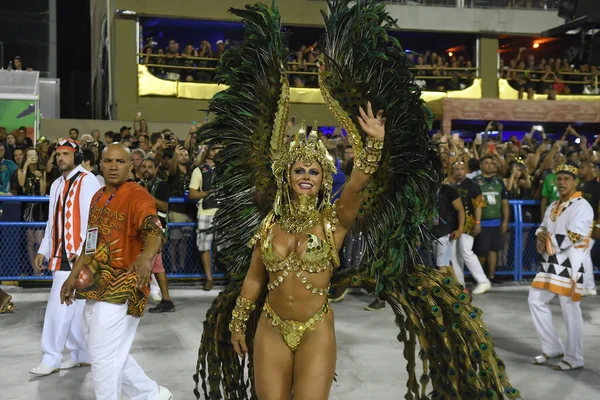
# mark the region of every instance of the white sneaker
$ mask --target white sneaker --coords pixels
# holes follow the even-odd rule
[[[586,289],[584,288],[581,293],[582,297],[593,296],[597,295],[597,291],[594,287],[594,289]]]
[[[89,363],[84,363],[70,359],[60,364],[60,368],[61,370],[70,369],[78,367],[88,367],[92,365]]]
[[[154,302],[159,303],[162,299],[162,295],[156,279],[154,275],[154,274],[151,275],[150,290],[150,300]]]
[[[59,372],[60,368],[56,368],[47,365],[42,363],[36,367],[31,369],[29,372],[34,375],[41,376],[46,376],[54,373]]]
[[[169,389],[165,388],[167,387],[161,386],[159,384],[159,395],[158,399],[161,400],[172,400],[173,398],[173,396]]]
[[[486,282],[484,283],[478,284],[474,290],[473,289],[472,294],[477,295],[482,294],[489,290],[492,286],[490,282]]]

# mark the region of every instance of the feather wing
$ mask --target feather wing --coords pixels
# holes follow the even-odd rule
[[[276,183],[271,170],[271,154],[283,143],[289,104],[289,90],[283,62],[285,58],[285,48],[278,9],[258,4],[254,6],[247,6],[245,10],[231,9],[232,13],[240,17],[246,25],[245,40],[241,43],[235,44],[222,55],[217,72],[217,82],[229,85],[228,89],[215,95],[209,104],[209,112],[217,115],[214,120],[202,126],[199,132],[201,140],[214,141],[225,146],[216,159],[213,186],[220,207],[214,219],[219,233],[215,241],[219,250],[216,262],[234,276],[244,275],[249,266],[251,251],[246,245],[272,205],[276,191]]]
[[[358,107],[370,101],[374,110],[385,109],[386,133],[382,162],[367,186],[356,227],[364,233],[366,245],[361,265],[355,270],[338,272],[332,282],[339,286],[362,286],[374,291],[392,306],[400,332],[398,339],[405,344],[404,354],[409,374],[407,398],[463,398],[477,399],[516,398],[520,393],[510,385],[503,363],[496,355],[491,338],[481,319],[481,310],[471,306],[469,296],[450,278],[420,265],[419,248],[434,241],[427,229],[436,206],[437,194],[443,177],[439,156],[429,134],[432,116],[422,100],[409,69],[411,65],[399,43],[390,33],[395,24],[386,11],[384,5],[375,0],[328,0],[330,14],[324,14],[326,29],[324,58],[319,73],[321,91],[328,104],[348,134],[355,153],[360,153],[365,135],[353,119],[358,113]],[[415,356],[417,339],[421,349],[419,356],[423,363],[423,373],[418,379],[415,375]],[[426,397],[426,389],[430,383],[434,389],[430,397]]]
[[[247,245],[272,206],[277,188],[271,168],[272,155],[283,145],[289,104],[289,90],[283,62],[285,58],[285,49],[278,8],[258,4],[244,9],[231,9],[232,13],[242,18],[246,26],[244,42],[234,45],[223,54],[217,70],[217,82],[229,85],[228,89],[215,95],[209,104],[209,111],[217,116],[214,120],[202,126],[199,132],[201,140],[225,145],[215,160],[213,187],[220,207],[213,221],[217,231],[215,242],[218,250],[215,264],[228,272],[231,282],[217,297],[208,311],[204,323],[196,370],[194,394],[196,398],[240,400],[257,397],[252,388],[253,365],[252,342],[264,300],[264,292],[256,303],[256,309],[247,325],[247,342],[250,351],[247,358],[241,359],[234,353],[228,327],[233,309],[251,260],[251,250]]]
[[[356,226],[365,236],[365,261],[356,272],[375,277],[378,283],[376,292],[395,285],[406,270],[420,261],[418,249],[421,244],[430,242],[427,232],[427,225],[435,205],[436,194],[442,179],[442,171],[438,155],[429,135],[432,117],[420,96],[420,91],[408,69],[410,63],[398,41],[390,34],[394,23],[385,10],[385,6],[376,1],[359,0],[352,7],[347,0],[329,0],[330,13],[324,16],[326,29],[323,64],[320,70],[320,86],[324,97],[335,115],[347,132],[356,155],[360,153],[365,136],[354,118],[358,114],[358,108],[370,101],[375,109],[383,109],[386,120],[386,133],[384,151],[379,169],[373,176],[364,192],[364,199]]]

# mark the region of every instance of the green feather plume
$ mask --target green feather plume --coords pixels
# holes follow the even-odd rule
[[[395,313],[409,373],[407,399],[482,399],[517,398],[520,393],[509,384],[502,361],[495,354],[491,338],[481,319],[481,311],[470,305],[470,300],[452,280],[436,271],[422,267],[418,249],[433,242],[427,228],[436,204],[436,195],[442,179],[441,165],[436,149],[429,136],[432,118],[408,69],[410,64],[398,41],[390,34],[395,25],[382,4],[374,0],[328,0],[329,14],[324,15],[326,30],[322,81],[345,115],[353,120],[361,105],[372,102],[374,110],[385,109],[386,137],[381,165],[366,189],[356,228],[366,235],[363,263],[357,269],[336,271],[332,279],[333,287],[365,287],[390,304]],[[272,206],[277,188],[270,167],[270,141],[282,90],[286,55],[278,9],[260,4],[232,11],[246,23],[246,39],[228,50],[221,59],[218,70],[218,81],[230,87],[214,96],[208,109],[217,118],[200,129],[201,140],[219,141],[227,147],[217,157],[213,184],[220,206],[215,218],[217,254],[217,265],[229,271],[230,283],[217,297],[207,313],[194,377],[196,398],[241,400],[258,399],[253,389],[253,364],[252,343],[266,294],[264,289],[247,324],[248,357],[241,361],[233,351],[228,325],[246,273],[250,265],[251,251],[246,245]],[[422,375],[416,376],[416,354],[423,365]],[[430,386],[434,392],[425,393]]]
[[[324,51],[326,71],[325,86],[360,132],[355,116],[359,114],[358,108],[370,101],[374,110],[383,109],[386,120],[386,134],[382,162],[363,193],[363,202],[355,229],[365,234],[364,261],[354,273],[376,277],[378,284],[375,291],[397,286],[398,279],[412,266],[422,262],[418,250],[419,246],[432,242],[427,227],[435,205],[437,192],[443,178],[439,156],[429,134],[432,117],[409,70],[411,64],[399,43],[391,34],[391,29],[397,26],[385,11],[385,5],[375,1],[358,0],[352,7],[347,0],[329,0],[329,14],[324,14],[326,32],[324,43]],[[362,139],[367,136],[361,132]]]

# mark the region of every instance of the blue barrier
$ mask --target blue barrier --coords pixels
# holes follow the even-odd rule
[[[3,211],[0,216],[0,280],[42,280],[51,279],[50,273],[45,270],[40,273],[32,268],[32,259],[35,255],[47,222],[20,222],[20,202],[37,202],[48,203],[48,196],[5,196],[0,198]],[[499,257],[496,275],[511,276],[516,282],[535,275],[539,256],[536,251],[534,233],[539,224],[524,222],[523,207],[532,206],[537,207],[541,202],[534,200],[510,200],[509,203],[512,208],[513,221],[508,224],[505,249]],[[196,244],[196,222],[169,222],[167,229],[169,240],[162,252],[163,262],[169,278],[205,278]],[[178,204],[193,202],[184,198],[169,198],[169,204]],[[592,259],[600,255],[600,240],[592,249]],[[220,278],[224,276],[223,271],[216,271],[212,265],[211,269],[213,277]],[[600,274],[599,269],[595,268],[594,274]],[[7,208],[11,213],[6,213]]]
[[[20,207],[23,202],[30,202],[49,203],[49,196],[5,196],[0,198],[0,203],[2,211],[0,219],[0,262],[0,280],[51,280],[51,273],[46,270],[41,272],[35,271],[32,265],[33,259],[37,253],[39,242],[43,236],[46,222],[21,222]],[[165,246],[162,252],[163,262],[168,277],[182,279],[192,278],[196,279],[205,277],[196,243],[197,222],[168,222],[167,231],[170,239]],[[182,198],[169,198],[169,204],[195,203],[193,201]],[[214,278],[221,278],[225,275],[220,271],[216,271],[213,264],[211,271]]]

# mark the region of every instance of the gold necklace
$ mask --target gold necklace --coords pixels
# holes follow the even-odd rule
[[[287,233],[293,235],[305,232],[321,221],[321,215],[316,207],[318,199],[316,196],[312,197],[305,195],[301,195],[298,200],[292,201],[288,208],[284,210],[284,213],[278,222],[281,229]]]

